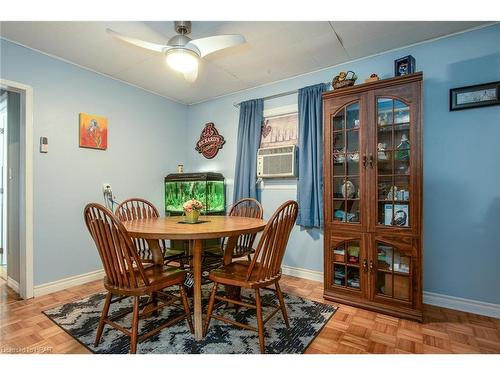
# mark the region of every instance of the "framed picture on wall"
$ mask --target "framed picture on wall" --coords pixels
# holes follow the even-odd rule
[[[100,116],[83,113],[79,113],[79,146],[82,148],[89,148],[101,150],[106,150],[108,145],[108,122],[107,118]]]
[[[500,81],[470,86],[450,89],[450,111],[496,105],[500,105]]]

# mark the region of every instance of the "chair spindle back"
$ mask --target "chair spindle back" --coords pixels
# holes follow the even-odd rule
[[[136,219],[149,218],[154,218],[160,216],[157,208],[150,202],[144,199],[140,198],[131,198],[126,200],[119,204],[115,211],[115,215],[119,218],[120,221],[127,221]]]
[[[263,219],[263,209],[261,204],[256,200],[252,198],[244,198],[235,203],[231,209],[228,216],[234,216],[243,217]],[[244,235],[239,236],[236,244],[237,248],[241,248],[246,249],[251,248],[256,237],[256,234],[248,234]]]
[[[159,217],[159,210],[150,202],[141,198],[129,198],[118,205],[115,211],[116,218],[117,216],[120,221],[128,221],[136,219],[155,218]],[[149,249],[147,241],[142,238],[132,238],[133,241],[142,259],[152,259],[152,255]],[[164,249],[166,247],[163,241],[160,242]]]
[[[257,281],[263,281],[268,280],[279,275],[281,271],[281,265],[291,231],[295,223],[298,212],[298,203],[292,200],[289,200],[281,205],[275,212],[268,222],[259,241],[255,254],[249,267],[247,273],[247,280],[249,280],[253,273],[257,271]],[[254,268],[258,261],[260,267]]]
[[[109,283],[118,288],[136,288],[142,285],[149,285],[149,282],[145,275],[143,267],[137,251],[126,230],[121,222],[115,218],[111,211],[99,204],[95,203],[91,203],[86,206],[84,210],[84,217],[86,225],[96,245],[98,251]]]

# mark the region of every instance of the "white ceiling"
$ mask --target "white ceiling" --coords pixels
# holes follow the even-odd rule
[[[104,30],[108,27],[121,33],[148,41],[165,44],[168,39],[175,34],[172,21],[159,22],[0,22],[0,36],[138,86],[185,104],[192,104],[222,95],[306,73],[355,59],[479,26],[486,22],[335,22],[227,22],[201,21],[193,22],[191,38],[196,38],[219,34],[243,34],[247,40],[245,44],[211,54],[203,60],[197,81],[193,83],[186,82],[182,75],[169,69],[161,55],[126,44],[109,36]],[[342,46],[335,34],[342,40]]]

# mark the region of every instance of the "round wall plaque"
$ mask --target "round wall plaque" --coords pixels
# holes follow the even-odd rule
[[[201,133],[200,137],[196,145],[195,150],[202,154],[205,158],[210,159],[214,158],[225,143],[224,136],[220,135],[215,127],[214,123],[210,122],[204,125],[205,126]]]

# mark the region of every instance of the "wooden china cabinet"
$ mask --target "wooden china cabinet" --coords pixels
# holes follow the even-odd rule
[[[324,132],[324,298],[388,314],[421,321],[422,315],[422,146],[421,106],[422,72],[409,75],[372,82],[323,93]]]

